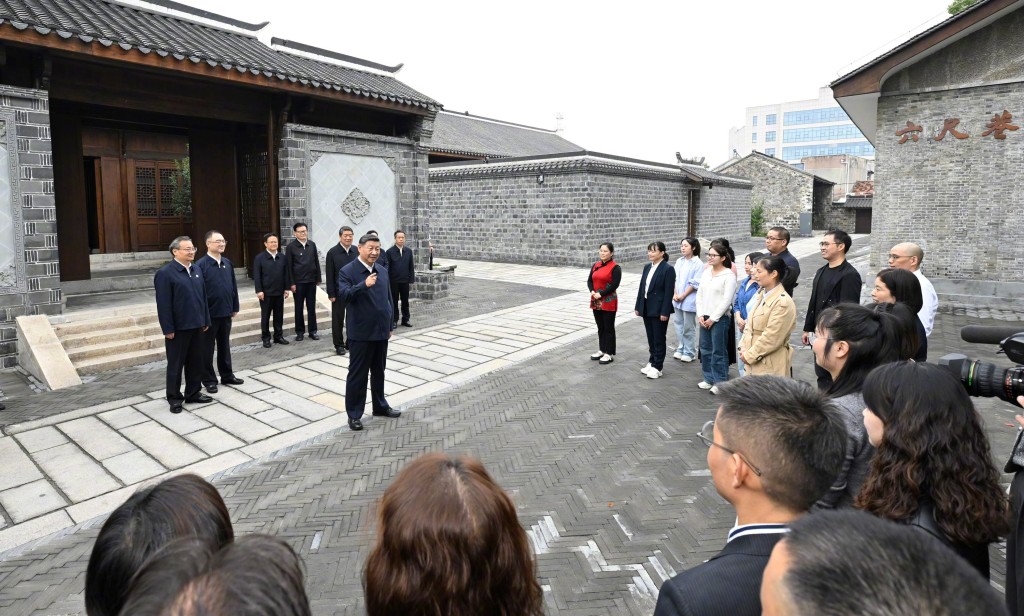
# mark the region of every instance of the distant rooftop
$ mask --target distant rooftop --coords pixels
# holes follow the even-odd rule
[[[569,141],[555,131],[472,115],[467,112],[442,111],[436,116],[431,146],[433,152],[474,157],[501,158],[557,154],[583,150],[580,146]]]

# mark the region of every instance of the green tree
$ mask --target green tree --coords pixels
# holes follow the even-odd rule
[[[763,200],[759,200],[751,209],[750,220],[750,228],[751,236],[756,237],[760,237],[766,235],[765,230],[766,220]]]
[[[980,0],[954,0],[948,5],[947,10],[950,15],[956,15],[977,3]]]
[[[192,199],[190,169],[190,158],[186,157],[175,162],[178,179],[172,194],[172,205],[174,212],[178,215],[188,217],[192,215]]]

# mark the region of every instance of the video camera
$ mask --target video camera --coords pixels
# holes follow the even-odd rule
[[[938,365],[943,366],[959,379],[969,395],[976,397],[997,397],[1012,404],[1017,405],[1016,397],[1024,395],[1024,330],[1024,325],[1007,327],[968,326],[961,328],[961,337],[965,342],[999,345],[999,353],[1005,353],[1008,359],[1016,363],[1016,367],[1004,368],[991,363],[973,360],[962,354],[956,353],[945,355],[938,360]]]

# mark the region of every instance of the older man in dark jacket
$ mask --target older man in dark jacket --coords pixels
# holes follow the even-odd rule
[[[230,335],[233,317],[240,311],[237,283],[232,262],[225,256],[226,240],[220,232],[211,229],[206,235],[207,254],[196,263],[204,278],[207,300],[210,312],[211,326],[204,334],[204,351],[203,384],[210,394],[218,391],[217,374],[214,370],[214,351],[217,356],[217,369],[222,384],[231,385],[243,384],[243,380],[235,377],[232,367],[230,349]]]
[[[389,339],[393,332],[393,309],[387,268],[377,267],[376,262],[380,255],[380,242],[378,238],[367,234],[359,239],[359,257],[341,269],[338,275],[337,286],[338,299],[347,303],[347,323],[350,357],[347,377],[345,402],[351,430],[361,430],[366,395],[367,377],[369,373],[373,415],[395,418],[401,414],[390,407],[384,396],[384,376]]]
[[[213,400],[202,392],[203,346],[202,333],[208,329],[211,323],[203,276],[198,268],[194,266],[195,249],[190,237],[180,236],[171,241],[170,249],[174,259],[156,272],[154,281],[158,318],[165,341],[165,347],[168,364],[166,374],[166,397],[172,413],[182,413],[184,402],[204,403]],[[184,395],[180,392],[183,368],[186,382]]]

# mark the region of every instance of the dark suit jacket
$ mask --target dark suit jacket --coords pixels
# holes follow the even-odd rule
[[[727,543],[721,552],[706,562],[682,572],[664,583],[660,591],[654,616],[761,616],[760,587],[764,569],[774,546],[785,535],[781,534],[765,534],[761,535],[742,535]]]
[[[203,274],[210,313],[211,318],[218,318],[229,317],[234,313],[239,312],[239,302],[236,278],[232,262],[228,258],[222,256],[220,264],[208,254],[194,263]]]
[[[173,260],[155,272],[154,282],[159,322],[164,335],[179,331],[207,327],[211,324],[203,276],[201,270],[193,264],[190,277],[185,267]]]
[[[387,341],[392,330],[393,306],[388,269],[375,265],[374,270],[377,274],[377,281],[371,288],[364,284],[370,273],[360,260],[356,259],[341,269],[338,275],[337,286],[338,299],[347,303],[346,324],[349,340],[360,341]]]
[[[639,313],[641,317],[650,317],[669,316],[673,314],[672,296],[674,291],[675,279],[675,271],[672,265],[666,261],[657,268],[645,300],[644,295],[647,278],[652,267],[650,263],[645,266],[640,283],[634,310]]]
[[[291,286],[290,271],[285,254],[278,252],[275,260],[267,250],[263,250],[254,258],[253,276],[256,293],[263,293],[267,296],[281,296]]]
[[[289,266],[292,285],[313,282],[320,285],[321,279],[321,271],[317,247],[312,240],[307,240],[305,248],[296,238],[287,245],[285,252]]]
[[[414,263],[414,259],[412,250],[406,246],[400,253],[397,246],[393,246],[386,251],[387,258],[386,262],[392,282],[399,283],[415,283]]]
[[[337,298],[337,278],[338,274],[343,267],[354,260],[358,258],[358,250],[355,244],[351,245],[347,251],[340,243],[330,249],[327,254],[325,259],[326,271],[326,290],[329,298]]]
[[[794,298],[794,289],[798,284],[798,280],[801,272],[799,262],[793,254],[787,248],[777,256],[782,257],[787,266],[787,273],[781,283],[785,291],[789,294],[791,298]]]
[[[848,261],[844,261],[834,273],[839,275],[838,282],[826,289],[822,283],[822,273],[828,269],[828,263],[817,270],[813,281],[811,297],[809,301],[803,331],[808,332],[815,331],[817,319],[821,312],[830,307],[843,302],[859,303],[862,284],[861,276],[856,269]]]

